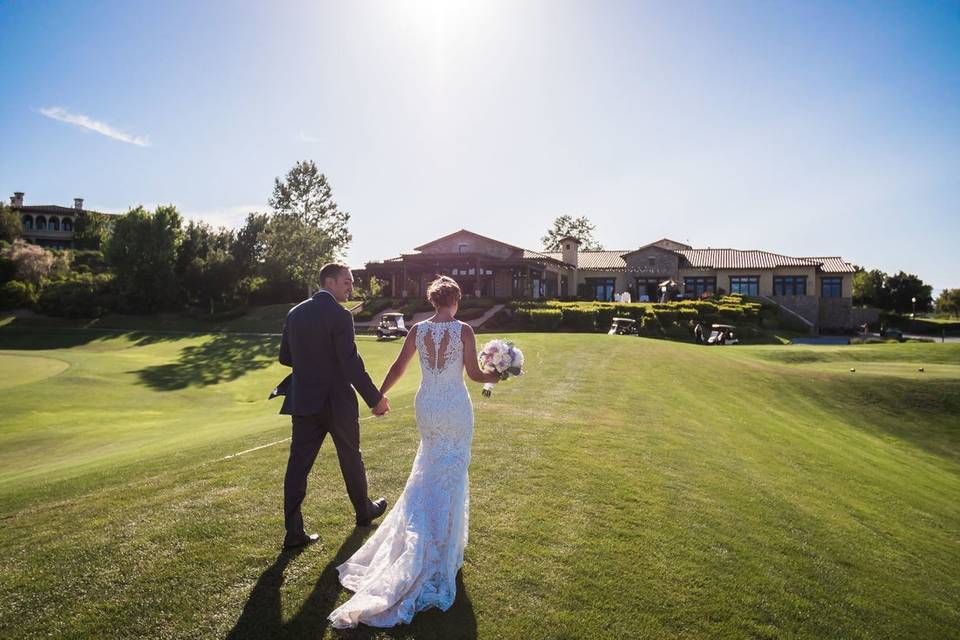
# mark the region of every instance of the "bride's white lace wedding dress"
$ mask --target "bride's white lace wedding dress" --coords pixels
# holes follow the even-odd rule
[[[434,607],[447,611],[456,596],[456,576],[461,565],[468,536],[469,493],[468,470],[473,430],[473,407],[463,379],[463,348],[460,322],[424,322],[416,326],[416,344],[422,372],[422,381],[415,400],[416,421],[421,439],[409,478],[395,505],[373,534],[357,552],[338,568],[341,584],[356,593],[328,616],[333,627],[342,628],[355,626],[359,623],[379,627],[388,627],[410,622],[416,612]]]

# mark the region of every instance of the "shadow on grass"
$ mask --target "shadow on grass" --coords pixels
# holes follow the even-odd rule
[[[29,319],[14,318],[0,327],[0,349],[19,350],[43,350],[66,349],[121,337],[130,340],[134,346],[145,346],[158,343],[181,340],[191,336],[184,332],[153,332],[145,330],[97,329],[70,325],[53,321],[42,323]]]
[[[324,568],[313,589],[296,614],[288,622],[283,622],[281,588],[287,566],[304,549],[281,552],[271,566],[264,571],[253,588],[238,620],[227,636],[227,640],[265,639],[303,639],[322,638],[329,626],[327,616],[334,608],[341,592],[336,567],[344,562],[361,546],[366,530],[356,527],[342,544],[329,564]],[[338,631],[336,635],[346,638],[367,638],[386,635],[391,638],[419,638],[474,639],[477,635],[474,611],[460,573],[457,578],[457,597],[451,608],[446,612],[431,610],[417,614],[412,624],[388,629],[380,629],[363,626],[353,629]]]
[[[228,334],[219,334],[212,339],[199,345],[185,347],[181,352],[179,361],[169,364],[149,366],[136,372],[141,383],[155,390],[166,391],[178,390],[191,386],[206,386],[236,379],[249,372],[268,367],[275,362],[279,351],[279,337],[253,337]]]

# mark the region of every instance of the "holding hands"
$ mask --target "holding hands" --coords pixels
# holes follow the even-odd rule
[[[382,416],[390,411],[390,407],[388,399],[384,394],[378,403],[371,410],[374,416]]]

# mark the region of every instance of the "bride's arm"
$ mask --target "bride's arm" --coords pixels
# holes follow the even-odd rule
[[[391,387],[398,381],[405,371],[416,350],[416,341],[415,337],[418,329],[418,325],[413,325],[405,339],[403,346],[395,361],[386,376],[380,388],[380,393],[384,396]]]
[[[463,323],[461,332],[461,336],[464,346],[463,352],[464,364],[468,377],[475,382],[486,383],[496,383],[500,381],[500,376],[496,373],[485,373],[479,368],[475,335],[473,329],[469,324]]]

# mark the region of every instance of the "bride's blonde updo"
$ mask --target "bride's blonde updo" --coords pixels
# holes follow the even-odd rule
[[[445,276],[438,276],[435,280],[430,283],[426,293],[428,301],[436,308],[449,307],[461,299],[461,290],[456,281],[449,277]]]

